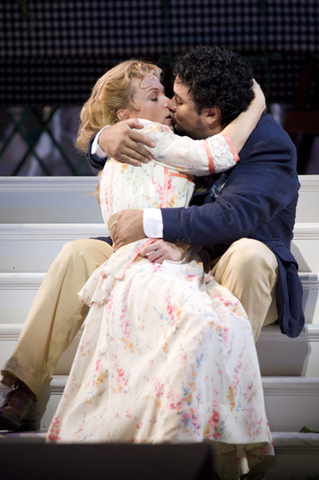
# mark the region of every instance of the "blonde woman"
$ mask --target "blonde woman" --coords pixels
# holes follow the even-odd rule
[[[117,249],[110,259],[95,271],[79,294],[82,300],[91,307],[86,322],[85,328],[64,393],[48,432],[48,442],[144,442],[155,443],[198,442],[209,440],[222,452],[235,450],[240,459],[240,474],[248,472],[249,451],[259,455],[272,454],[271,441],[264,406],[260,373],[250,323],[239,301],[226,289],[216,284],[211,276],[204,273],[203,266],[196,252],[187,246],[181,262],[153,263],[139,255],[142,249],[154,243],[154,239],[144,239]],[[173,121],[160,79],[161,70],[156,66],[139,61],[128,61],[114,68],[98,81],[82,111],[78,145],[85,151],[92,135],[104,126],[129,117],[139,118],[144,127],[142,132],[154,140],[156,145],[152,151],[153,161],[138,168],[120,163],[113,159],[108,160],[101,175],[100,196],[102,214],[111,231],[118,212],[124,208],[175,207],[187,206],[194,189],[194,183],[190,175],[200,176],[223,171],[234,166],[239,159],[237,155],[257,121],[264,107],[264,100],[259,88],[255,85],[256,97],[249,109],[224,129],[220,135],[197,141],[174,135],[172,128]]]

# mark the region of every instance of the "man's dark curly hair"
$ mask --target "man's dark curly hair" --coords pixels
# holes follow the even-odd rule
[[[249,63],[238,54],[224,48],[204,46],[199,46],[184,54],[179,55],[176,60],[173,71],[174,77],[184,85],[188,87],[199,113],[204,108],[216,106],[220,108],[222,117],[222,125],[225,126],[229,123],[247,108],[254,96],[252,89],[253,79],[252,69]]]

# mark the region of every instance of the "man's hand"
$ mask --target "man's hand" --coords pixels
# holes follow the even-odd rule
[[[190,245],[181,243],[175,244],[170,243],[165,241],[160,238],[153,243],[141,249],[140,254],[141,257],[147,257],[151,262],[158,263],[162,264],[164,260],[170,260],[168,261],[178,262],[182,260],[186,251],[190,248]]]
[[[100,135],[98,141],[101,148],[108,156],[112,157],[121,162],[136,166],[141,166],[142,163],[147,163],[152,157],[151,153],[143,147],[140,143],[152,148],[155,147],[155,143],[145,136],[135,130],[131,130],[134,128],[140,129],[144,127],[137,119],[131,118],[131,119],[122,121],[103,130]]]
[[[111,232],[113,241],[113,246],[114,250],[116,250],[123,246],[146,237],[143,228],[143,211],[130,209],[119,212],[116,222]]]

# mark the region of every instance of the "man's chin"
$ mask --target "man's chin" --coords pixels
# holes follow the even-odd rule
[[[179,124],[175,123],[174,124],[174,129],[175,133],[181,136],[191,136],[190,133],[189,133],[182,128]]]

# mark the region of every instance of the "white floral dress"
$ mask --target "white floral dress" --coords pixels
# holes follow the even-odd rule
[[[138,255],[140,249],[153,239],[144,239],[121,248],[106,262],[97,269],[80,292],[80,298],[91,307],[65,390],[48,432],[48,442],[127,442],[142,443],[214,441],[221,451],[235,449],[239,463],[239,473],[247,473],[248,464],[273,453],[264,404],[263,391],[257,356],[249,321],[239,301],[226,289],[217,284],[210,275],[204,274],[202,263],[191,248],[180,263],[166,261],[162,264],[154,264]],[[100,192],[102,213],[106,223],[117,212],[125,208],[172,207],[188,206],[194,187],[192,181],[184,174],[177,173],[177,169],[185,173],[206,174],[213,169],[208,149],[214,152],[214,170],[219,171],[226,168],[225,153],[230,167],[235,161],[231,146],[221,134],[207,147],[204,141],[198,143],[197,166],[194,162],[194,150],[188,157],[185,139],[177,140],[172,153],[167,141],[174,134],[166,127],[145,121],[144,131],[157,141],[156,160],[137,168],[110,160],[106,164],[101,177]],[[174,156],[178,158],[183,165],[173,166]],[[215,152],[222,152],[223,161]]]

